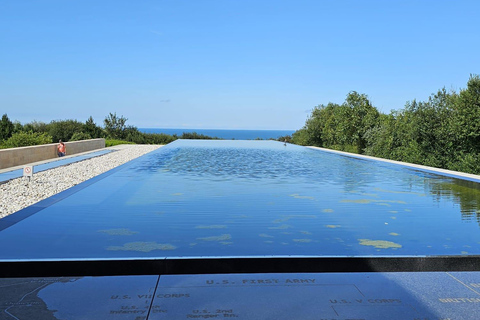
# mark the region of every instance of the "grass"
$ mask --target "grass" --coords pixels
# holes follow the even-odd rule
[[[136,144],[133,142],[126,141],[120,140],[110,139],[106,139],[105,142],[105,147],[109,147],[117,145],[126,144]]]

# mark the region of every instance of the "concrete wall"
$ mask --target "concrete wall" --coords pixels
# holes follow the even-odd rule
[[[0,149],[0,169],[8,168],[26,164],[50,159],[58,157],[56,148],[57,148],[58,143],[50,144],[25,147],[4,149]],[[67,142],[65,143],[67,156],[70,155],[84,152],[104,148],[105,146],[105,139],[100,138],[98,139],[94,139],[79,141]]]

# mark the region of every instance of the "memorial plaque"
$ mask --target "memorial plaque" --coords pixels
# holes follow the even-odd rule
[[[54,278],[22,278],[0,279],[0,319],[38,320],[67,319],[87,319],[91,320],[120,319],[128,319],[143,320],[147,319],[148,312],[150,307],[158,276],[134,276],[122,277],[117,276],[113,277]]]
[[[339,274],[254,274],[218,275],[161,276],[149,319],[217,319],[224,318],[247,319],[324,319],[335,320],[358,319],[440,320],[451,319],[480,319],[480,272],[464,272],[462,273],[363,273]]]

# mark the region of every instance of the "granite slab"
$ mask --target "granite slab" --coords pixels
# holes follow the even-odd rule
[[[326,319],[330,320],[365,319],[433,320],[460,319],[480,319],[480,272],[447,273],[443,272],[426,272],[424,273],[366,273],[278,274],[195,275],[161,276],[149,319],[219,319],[224,318],[247,319]]]
[[[144,320],[167,319],[217,319],[224,318],[247,319],[326,319],[331,320],[374,319],[431,320],[480,319],[480,272],[405,272],[401,273],[349,273],[229,274],[145,276],[78,277],[46,278],[20,278],[0,279],[0,319],[36,319],[40,320],[79,319],[121,319]]]
[[[18,278],[0,279],[0,319],[34,320],[83,319],[95,320],[116,319],[126,319],[143,320],[147,318],[155,288],[158,281],[158,276],[116,276],[112,277],[85,277],[75,278],[71,277],[53,278]]]

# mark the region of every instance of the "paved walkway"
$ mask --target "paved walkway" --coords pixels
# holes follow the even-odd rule
[[[59,158],[54,158],[46,160],[14,167],[4,169],[0,170],[0,184],[7,182],[10,180],[24,176],[23,175],[23,170],[24,166],[30,165],[34,167],[33,170],[35,172],[39,172],[77,162],[99,156],[115,151],[122,149],[122,145],[101,149],[80,153]]]

